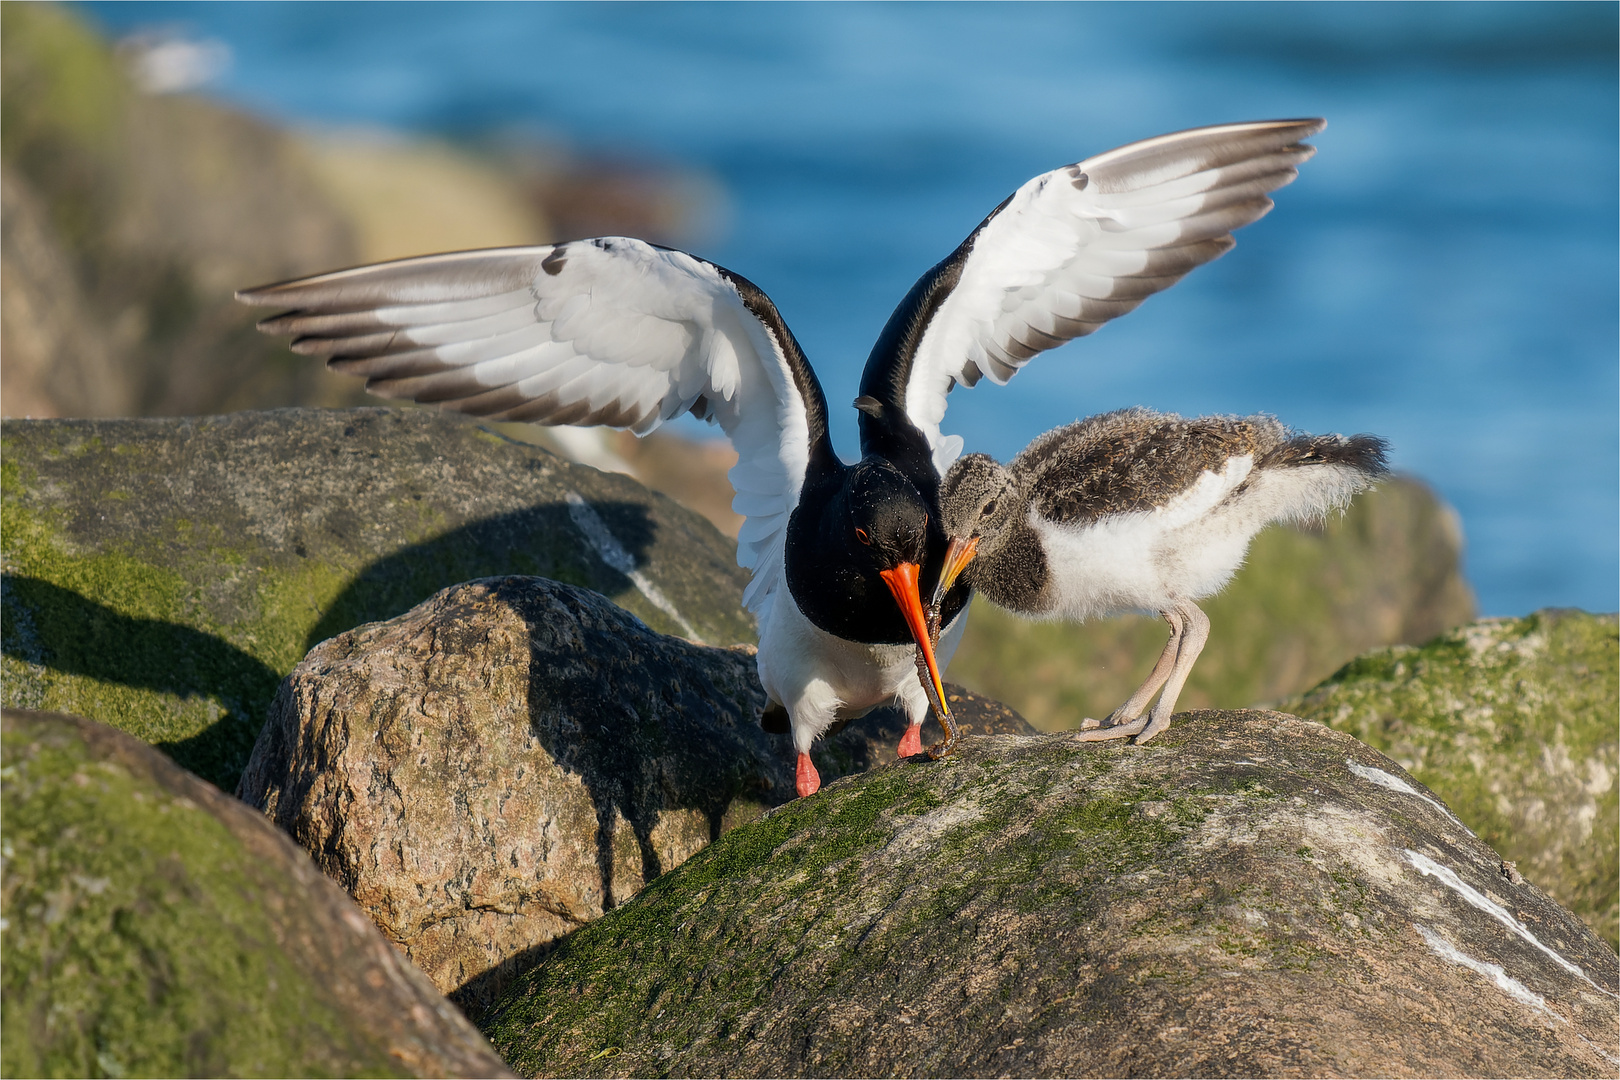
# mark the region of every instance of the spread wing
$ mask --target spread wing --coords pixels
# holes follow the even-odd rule
[[[748,518],[740,533],[738,563],[754,572],[744,602],[759,615],[781,579],[785,528],[799,495],[811,445],[826,432],[826,406],[815,376],[772,302],[751,282],[694,256],[626,238],[600,238],[563,244],[449,253],[367,266],[241,291],[236,296],[247,304],[292,308],[259,324],[265,333],[293,335],[293,351],[326,358],[328,367],[365,378],[368,390],[385,397],[414,400],[493,419],[560,425],[610,425],[645,433],[687,410],[721,425],[740,456],[730,475],[735,492],[733,508]]]
[[[1290,182],[1315,149],[1299,141],[1324,129],[1324,120],[1308,119],[1231,124],[1194,129],[1137,142],[1033,178],[996,209],[955,252],[921,279],[892,317],[869,363],[889,366],[863,377],[863,386],[883,384],[930,441],[941,474],[960,452],[961,439],[939,433],[949,391],[958,383],[974,386],[982,376],[1003,385],[1035,354],[1095,330],[1234,246],[1233,231],[1262,217],[1273,205],[1267,194]]]

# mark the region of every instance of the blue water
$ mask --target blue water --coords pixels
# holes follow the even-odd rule
[[[698,242],[698,252],[749,276],[773,296],[817,367],[841,417],[834,434],[844,454],[856,449],[850,400],[868,348],[891,308],[923,270],[948,253],[993,205],[1031,175],[1131,140],[1198,124],[1271,117],[1326,115],[1319,152],[1267,219],[1241,232],[1237,250],[1096,335],[1042,356],[1008,386],[956,392],[945,426],[977,448],[1006,458],[1039,432],[1090,413],[1137,403],[1185,413],[1269,411],[1302,430],[1373,431],[1392,439],[1396,466],[1428,479],[1462,513],[1470,574],[1485,614],[1514,614],[1553,604],[1613,611],[1620,603],[1620,380],[1617,376],[1617,9],[1614,4],[658,5],[227,4],[93,3],[86,8],[113,33],[168,23],[229,44],[236,62],[211,91],[288,123],[367,123],[461,135],[528,127],[594,152],[648,156],[710,173],[729,195],[728,226]]]

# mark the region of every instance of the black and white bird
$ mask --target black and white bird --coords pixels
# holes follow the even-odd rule
[[[1375,436],[1296,435],[1270,416],[1184,418],[1139,407],[1101,415],[1045,433],[1005,466],[980,453],[956,461],[943,481],[940,505],[951,541],[939,589],[950,589],[959,577],[997,605],[1028,617],[1082,621],[1132,611],[1157,614],[1171,626],[1170,638],[1148,678],[1105,722],[1085,721],[1080,739],[1097,740],[1131,737],[1142,744],[1169,726],[1178,696],[1209,635],[1210,623],[1195,601],[1220,591],[1238,569],[1255,534],[1273,521],[1314,522],[1384,475],[1386,443]]]
[[[1267,193],[1289,182],[1314,149],[1300,142],[1323,127],[1320,120],[1247,122],[1192,130],[1135,143],[1033,178],[997,207],[956,250],[917,282],[887,322],[864,368],[858,399],[862,460],[847,466],[832,450],[822,387],[773,302],[743,277],[686,253],[622,237],[418,257],[246,290],[237,295],[244,303],[292,309],[259,325],[337,370],[364,377],[370,391],[505,421],[626,427],[642,435],[686,411],[720,424],[740,457],[730,474],[742,526],[737,559],[753,576],[743,598],[759,625],[758,672],[771,701],[786,708],[796,749],[799,794],[820,788],[807,751],[828,727],[894,699],[909,713],[902,757],[921,750],[919,732],[932,696],[950,733],[939,674],[960,640],[968,588],[936,589],[947,543],[938,515],[939,476],[961,453],[962,439],[939,432],[949,390],[985,377],[1002,384],[1036,353],[1094,330],[1233,246],[1230,233],[1271,209]],[[933,649],[920,599],[937,593],[945,631]]]

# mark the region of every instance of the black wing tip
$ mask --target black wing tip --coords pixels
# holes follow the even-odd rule
[[[272,306],[279,302],[273,294],[281,283],[257,286],[241,289],[234,292],[233,297],[236,301],[251,306]]]

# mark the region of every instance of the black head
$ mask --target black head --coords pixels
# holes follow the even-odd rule
[[[928,670],[938,707],[944,707],[944,690],[934,652],[923,598],[934,590],[945,550],[944,533],[927,500],[899,468],[881,457],[867,457],[818,489],[803,491],[789,524],[785,555],[787,582],[793,602],[816,627],[846,640],[871,644],[916,644]],[[947,622],[958,613],[969,595],[964,587],[945,609]]]
[[[882,575],[910,563],[937,577],[937,564],[930,568],[929,551],[944,551],[944,535],[924,498],[896,467],[881,458],[867,458],[847,470],[842,483],[823,500],[802,497],[789,526],[785,561],[789,588],[800,609],[819,628],[848,640],[875,643],[905,643],[913,637]],[[924,587],[932,588],[932,576]]]
[[[848,538],[854,542],[852,553],[856,562],[869,567],[874,573],[892,569],[905,563],[923,564],[926,560],[930,524],[938,531],[938,523],[932,520],[927,503],[917,489],[894,465],[883,459],[869,458],[853,467],[845,489]]]

